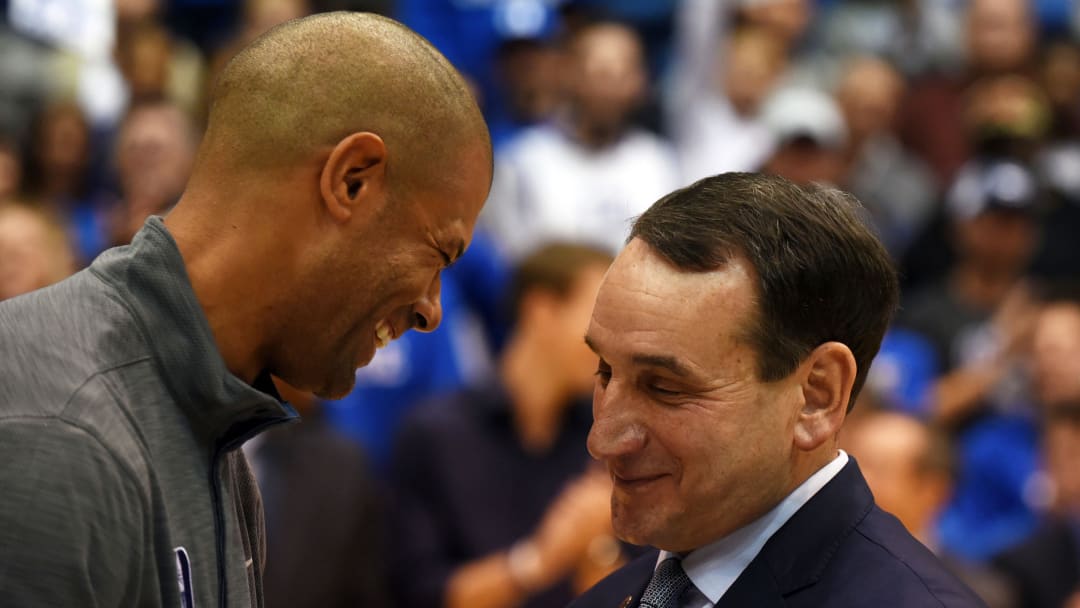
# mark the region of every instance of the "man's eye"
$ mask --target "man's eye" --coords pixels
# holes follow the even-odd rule
[[[611,368],[604,365],[600,365],[596,371],[594,375],[598,378],[601,386],[606,386],[610,380],[611,374]]]
[[[676,390],[672,390],[666,389],[656,385],[650,385],[650,391],[657,395],[664,396],[674,396],[680,394],[680,392]]]

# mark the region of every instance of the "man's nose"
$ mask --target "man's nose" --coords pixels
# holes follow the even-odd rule
[[[437,276],[432,283],[428,293],[413,305],[413,327],[417,330],[423,332],[432,332],[438,327],[442,319],[442,311],[440,290],[441,286],[440,280]]]
[[[644,425],[637,420],[630,403],[619,398],[609,390],[602,394],[594,394],[594,420],[587,441],[587,449],[593,458],[604,461],[631,455],[639,451],[646,445],[647,435]]]

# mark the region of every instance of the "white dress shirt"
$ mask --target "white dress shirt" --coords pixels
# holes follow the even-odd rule
[[[683,595],[681,608],[712,608],[726,592],[760,551],[766,542],[805,504],[843,469],[850,457],[841,449],[836,458],[813,474],[771,510],[753,522],[710,544],[692,551],[682,559],[682,565],[694,586]],[[657,564],[670,557],[679,555],[666,551],[661,551]]]

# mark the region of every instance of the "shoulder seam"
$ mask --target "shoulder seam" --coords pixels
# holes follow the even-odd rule
[[[139,477],[125,461],[118,456],[95,430],[58,415],[42,415],[38,416],[20,416],[3,419],[0,423],[6,423],[37,420],[53,422],[76,429],[90,438],[106,453],[136,488],[143,489],[143,484]],[[139,491],[139,500],[145,510],[149,513],[150,506],[147,501],[144,493]]]

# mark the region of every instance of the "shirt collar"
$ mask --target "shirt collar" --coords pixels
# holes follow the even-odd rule
[[[90,270],[115,290],[125,306],[130,310],[170,394],[189,419],[194,430],[217,441],[220,446],[230,447],[273,423],[297,418],[295,411],[280,399],[267,373],[263,373],[250,385],[231,373],[225,366],[202,308],[195,296],[179,249],[160,217],[150,217],[129,246],[114,248],[104,253],[91,265]]]
[[[844,468],[850,457],[840,449],[838,455],[830,462],[812,475],[771,510],[751,523],[710,544],[692,551],[682,559],[683,567],[694,586],[712,603],[716,604],[761,550],[767,541],[802,507]],[[668,558],[679,555],[666,551],[661,551],[656,565]]]

